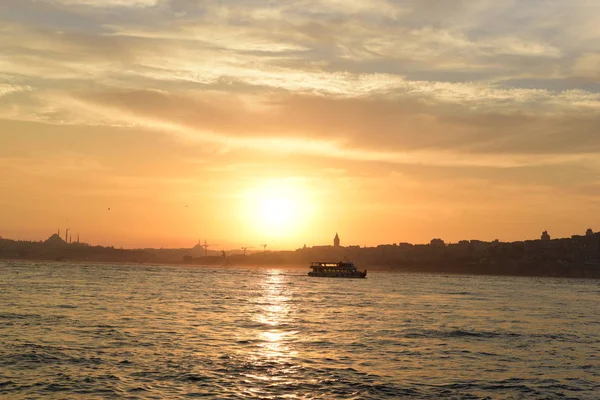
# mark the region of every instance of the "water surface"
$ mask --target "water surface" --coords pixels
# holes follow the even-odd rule
[[[0,262],[0,397],[15,399],[46,398],[155,398],[371,399],[402,398],[429,399],[445,398],[466,399],[600,399],[600,281],[572,279],[373,273],[365,280],[309,278],[304,270],[101,265]]]

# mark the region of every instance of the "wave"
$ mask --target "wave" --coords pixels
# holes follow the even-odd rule
[[[518,339],[545,340],[550,341],[563,341],[567,342],[580,341],[580,337],[576,335],[563,333],[559,334],[553,333],[542,334],[530,333],[520,333],[505,331],[495,331],[473,330],[455,329],[443,330],[429,329],[410,332],[403,331],[398,335],[401,337],[414,339],[417,338],[426,338],[449,339],[457,338],[474,339],[509,339],[507,340]]]

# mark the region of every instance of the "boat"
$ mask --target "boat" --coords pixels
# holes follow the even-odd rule
[[[310,267],[312,270],[307,274],[312,277],[328,277],[351,278],[365,278],[367,274],[367,270],[359,271],[352,262],[343,262],[311,262]]]

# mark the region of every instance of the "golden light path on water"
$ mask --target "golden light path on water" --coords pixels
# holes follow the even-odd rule
[[[280,370],[287,369],[289,373],[293,373],[292,360],[298,353],[290,346],[298,332],[289,328],[290,315],[295,314],[290,303],[291,297],[283,271],[274,269],[268,271],[260,285],[257,295],[253,300],[256,306],[252,320],[259,325],[254,340],[258,343],[257,350],[253,357],[255,362],[268,362],[275,363]],[[248,373],[247,377],[269,382],[285,381],[287,373],[283,375],[266,374],[259,376]]]

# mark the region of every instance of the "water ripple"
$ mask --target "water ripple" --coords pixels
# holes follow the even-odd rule
[[[163,398],[274,399],[439,399],[597,399],[600,388],[600,334],[597,328],[599,282],[576,280],[372,273],[366,281],[311,279],[303,271],[231,268],[225,269],[0,262],[0,338],[0,397],[23,399],[38,397],[84,399],[91,397],[145,399]]]

